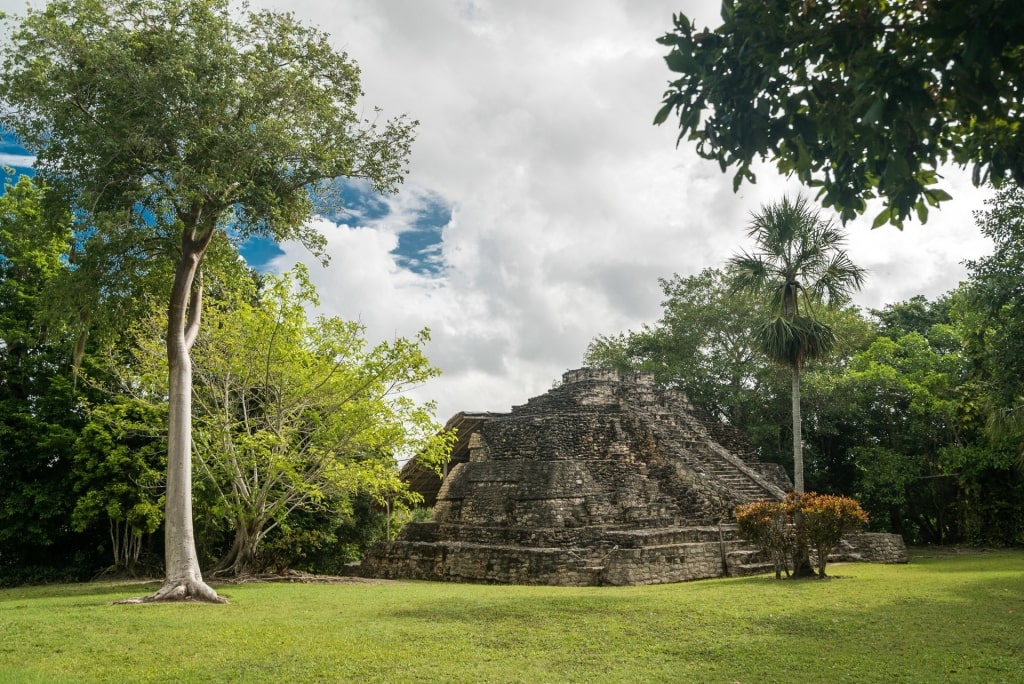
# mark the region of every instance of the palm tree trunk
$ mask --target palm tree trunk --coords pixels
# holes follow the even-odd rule
[[[804,493],[804,469],[802,449],[802,422],[800,388],[800,364],[794,364],[792,368],[792,392],[791,399],[792,403],[793,441],[794,492],[799,495]]]
[[[802,421],[800,395],[800,378],[801,364],[797,363],[792,366],[792,407],[793,429],[794,485],[794,491],[799,498],[804,494],[804,468],[802,450]],[[815,577],[815,572],[810,562],[808,545],[803,532],[803,515],[798,509],[794,517],[794,523],[796,527],[796,545],[793,560],[793,578]]]

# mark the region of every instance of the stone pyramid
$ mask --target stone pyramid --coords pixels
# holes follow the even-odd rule
[[[782,499],[791,485],[779,465],[759,463],[737,434],[698,411],[681,393],[657,387],[651,374],[620,374],[614,371],[583,369],[565,373],[559,386],[506,414],[489,414],[468,436],[468,461],[452,467],[440,487],[431,522],[407,524],[396,541],[379,544],[369,551],[359,571],[363,576],[503,583],[577,585],[661,583],[744,573],[758,552],[735,536],[734,506],[762,498]]]

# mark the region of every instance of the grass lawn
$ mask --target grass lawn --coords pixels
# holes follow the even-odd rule
[[[116,599],[148,593],[155,585],[98,583],[0,590],[0,682],[428,682],[742,682],[1024,682],[1024,550],[988,552],[917,552],[908,566],[846,564],[830,566],[834,580],[777,581],[767,576],[642,587],[578,588],[465,585],[420,582],[375,584],[257,584],[217,586],[230,605],[111,605]]]

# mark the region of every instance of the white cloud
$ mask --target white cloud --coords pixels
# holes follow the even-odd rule
[[[264,5],[292,11],[327,31],[362,67],[367,107],[381,105],[389,116],[406,112],[421,121],[406,190],[392,200],[396,212],[383,221],[355,229],[324,224],[332,259],[329,269],[314,272],[326,311],[363,320],[373,338],[410,334],[427,325],[434,333],[428,353],[446,374],[419,391],[418,396],[437,400],[442,421],[458,410],[504,410],[548,389],[564,370],[579,366],[587,343],[598,334],[615,333],[659,318],[661,295],[656,279],[719,265],[744,245],[744,229],[752,210],[802,188],[764,167],[756,183],[732,193],[731,178],[684,144],[677,150],[673,126],[654,127],[651,123],[669,76],[657,38],[671,28],[673,12],[684,11],[699,24],[718,25],[717,3],[665,0],[516,0],[356,0],[341,3],[323,0],[265,0]],[[928,225],[869,230],[871,216],[849,224],[851,252],[857,263],[871,270],[871,278],[857,303],[874,308],[921,293],[934,297],[956,286],[965,273],[960,261],[984,254],[988,248],[970,219],[983,194],[953,173],[950,189],[958,199],[932,215]],[[404,216],[412,216],[427,192],[437,193],[454,207],[440,250],[448,269],[439,277],[417,275],[397,267],[391,253]],[[278,267],[309,257],[288,245]]]
[[[669,76],[656,38],[671,29],[673,12],[684,11],[700,25],[718,25],[717,2],[690,0],[262,0],[255,4],[288,11],[330,33],[337,47],[350,53],[362,67],[366,111],[379,104],[388,116],[407,113],[420,121],[409,181],[385,219],[355,227],[321,222],[332,262],[321,270],[298,245],[287,245],[274,266],[281,270],[298,260],[309,262],[326,312],[363,321],[373,339],[412,334],[427,325],[434,334],[428,353],[445,375],[419,390],[418,397],[438,400],[441,421],[460,409],[502,411],[548,389],[564,370],[579,366],[587,343],[597,334],[618,332],[659,318],[661,294],[656,279],[719,265],[743,245],[743,231],[752,210],[801,189],[766,167],[758,172],[759,183],[732,193],[731,178],[685,145],[676,150],[676,130],[651,125]],[[932,215],[928,225],[870,231],[870,216],[849,225],[851,254],[872,275],[858,303],[874,307],[922,293],[932,297],[954,287],[965,274],[960,262],[988,250],[970,218],[982,195],[955,173],[949,188],[958,199]],[[396,237],[433,193],[450,203],[453,217],[442,233],[441,253],[448,268],[437,277],[416,274],[395,265]]]
[[[34,156],[20,154],[0,153],[0,166],[4,166],[24,168],[30,167],[34,164],[35,160]]]

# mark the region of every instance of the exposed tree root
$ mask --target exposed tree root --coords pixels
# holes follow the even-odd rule
[[[216,591],[200,580],[182,579],[184,580],[169,580],[159,589],[151,595],[124,599],[114,603],[120,604],[163,603],[192,601],[197,602],[223,604],[229,602],[225,598],[218,595]]]

